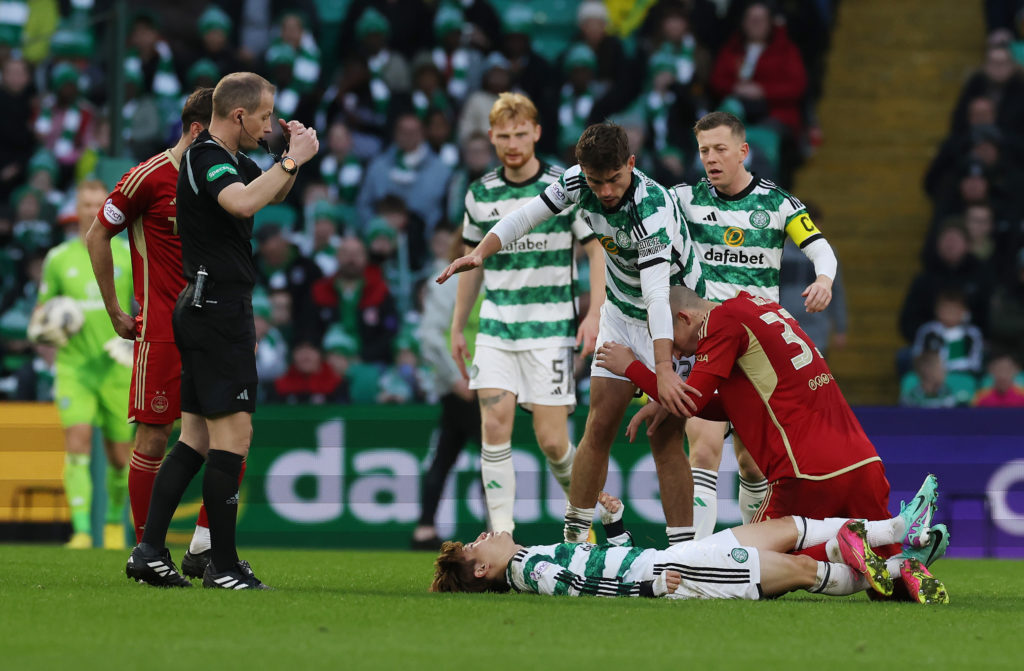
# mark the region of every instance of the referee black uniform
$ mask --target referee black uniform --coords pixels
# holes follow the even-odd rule
[[[261,169],[241,151],[233,154],[212,139],[208,131],[203,131],[186,151],[181,162],[177,187],[177,223],[182,245],[183,272],[188,284],[179,296],[173,315],[173,330],[182,361],[181,410],[207,417],[238,412],[254,413],[257,384],[255,357],[256,340],[251,297],[258,275],[250,241],[254,218],[239,219],[226,211],[217,201],[218,193],[232,183],[248,184],[262,174]],[[198,307],[194,306],[199,268],[205,268],[207,274]]]

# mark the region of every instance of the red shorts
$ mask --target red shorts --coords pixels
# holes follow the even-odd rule
[[[757,522],[793,515],[803,516],[812,519],[823,519],[832,517],[874,520],[885,520],[892,516],[888,508],[890,486],[886,478],[883,464],[878,460],[836,477],[819,481],[794,478],[783,478],[769,483],[766,496],[751,522]],[[881,554],[888,556],[899,552],[899,545],[875,549]],[[825,560],[823,546],[817,546],[820,551],[800,551],[820,560]]]
[[[129,422],[135,422],[158,425],[171,424],[180,417],[180,398],[181,364],[179,352],[174,342],[158,342],[136,341],[135,345],[130,395]]]

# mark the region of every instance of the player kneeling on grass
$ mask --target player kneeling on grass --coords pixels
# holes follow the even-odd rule
[[[945,587],[915,559],[885,561],[873,553],[870,546],[898,542],[905,532],[905,522],[899,517],[881,521],[787,517],[725,530],[701,540],[683,542],[661,550],[634,547],[622,521],[622,501],[602,491],[598,500],[608,540],[607,544],[571,543],[525,547],[516,543],[510,533],[484,533],[469,544],[447,541],[436,561],[432,592],[527,592],[550,595],[581,595],[756,600],[798,590],[837,596],[848,595],[871,588],[888,596],[893,590],[892,572],[899,575],[915,599],[922,603],[948,603]],[[793,549],[824,543],[833,562],[820,562],[806,556],[785,554]]]

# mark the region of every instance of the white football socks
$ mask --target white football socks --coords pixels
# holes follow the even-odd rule
[[[714,533],[717,517],[717,483],[718,473],[714,470],[698,468],[691,468],[694,486],[694,503],[693,526],[696,539],[702,539]]]
[[[566,542],[573,543],[587,542],[596,507],[585,508],[572,505],[571,503],[567,502],[564,523],[563,535]]]
[[[489,518],[492,530],[496,532],[506,531],[511,533],[514,528],[515,474],[512,457],[511,441],[497,445],[483,444],[481,454],[481,472]]]
[[[691,526],[666,526],[666,532],[669,545],[673,545],[685,542],[695,540],[695,527]]]
[[[193,554],[199,554],[211,549],[210,531],[208,527],[203,527],[197,525],[194,534],[190,543],[189,552]]]
[[[766,479],[762,479],[758,481],[749,481],[739,476],[739,483],[738,502],[742,518],[743,524],[750,524],[755,514],[760,507],[767,493],[768,483]]]
[[[565,454],[559,461],[553,461],[549,458],[547,461],[550,471],[563,490],[566,497],[568,499],[571,476],[572,466],[576,451],[576,447],[570,442]]]
[[[817,567],[816,581],[812,587],[807,589],[808,592],[837,596],[849,595],[863,591],[870,587],[867,578],[845,564],[840,563],[818,562]]]

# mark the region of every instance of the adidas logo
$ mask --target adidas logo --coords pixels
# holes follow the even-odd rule
[[[711,212],[711,213],[704,217],[702,221],[711,222],[716,222],[718,221],[715,212]]]
[[[249,399],[248,390],[244,389],[236,396],[236,400],[243,400],[247,401],[251,399]]]
[[[491,217],[500,217],[500,213],[498,209],[499,208],[494,207],[488,216]]]
[[[500,489],[503,487],[495,480],[490,480],[485,486],[486,489]]]

